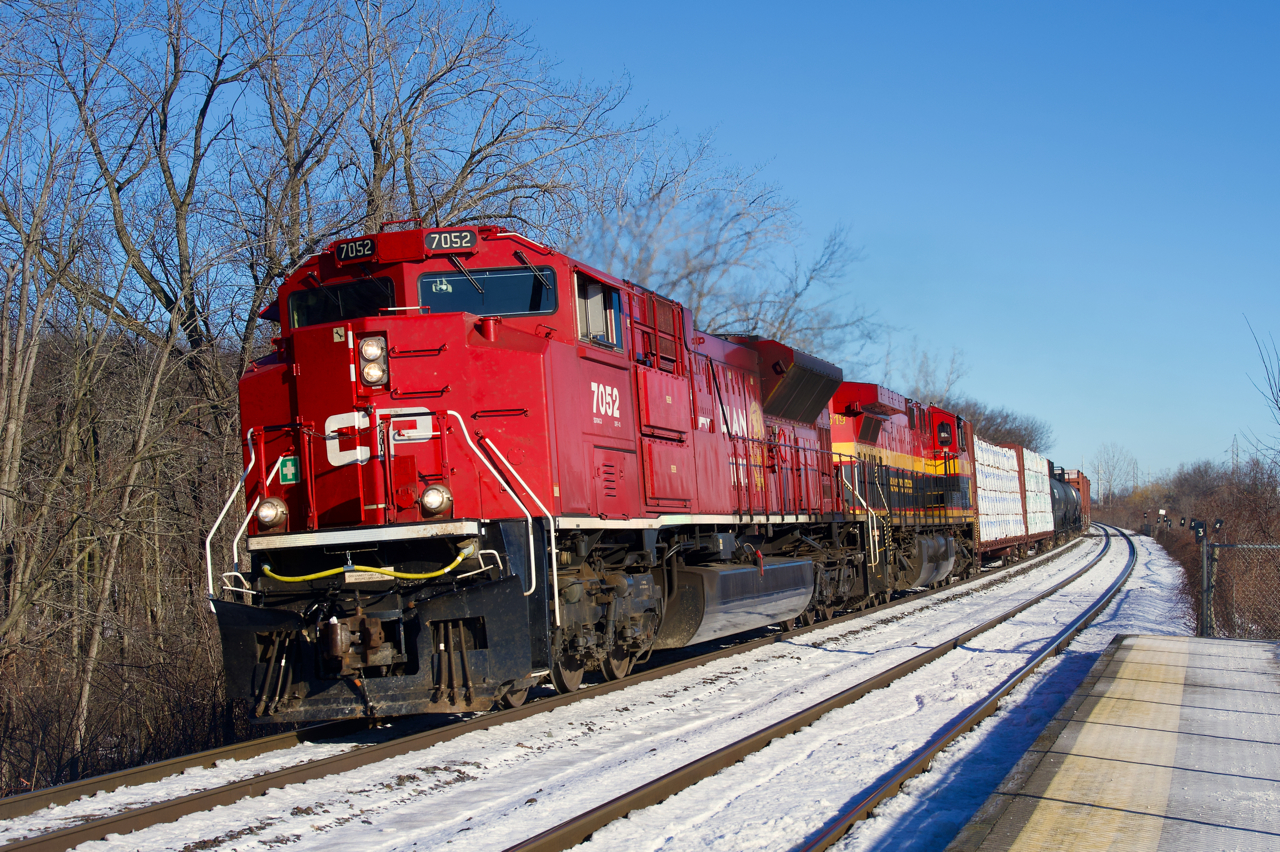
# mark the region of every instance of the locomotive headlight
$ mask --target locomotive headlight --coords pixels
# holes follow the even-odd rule
[[[437,515],[447,511],[453,504],[453,495],[446,485],[431,485],[424,490],[421,496],[420,501],[423,511],[430,515]]]
[[[361,367],[360,371],[361,379],[365,385],[374,386],[385,384],[387,380],[388,368],[388,356],[386,340],[385,336],[372,336],[361,339],[358,350]]]
[[[279,498],[273,497],[265,499],[258,505],[255,514],[260,528],[273,528],[280,525],[286,520],[288,512],[287,504]]]

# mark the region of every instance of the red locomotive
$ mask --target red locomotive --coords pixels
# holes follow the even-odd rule
[[[560,691],[575,690],[589,670],[620,679],[651,653],[778,623],[813,622],[905,590],[969,574],[985,553],[1025,548],[1030,539],[993,539],[980,533],[972,427],[954,415],[873,385],[844,382],[839,367],[771,340],[699,333],[683,306],[500,228],[394,230],[336,242],[291,275],[264,316],[281,323],[273,354],[251,365],[240,385],[248,512],[235,541],[247,534],[248,563],[216,578],[210,556],[209,591],[221,629],[229,695],[253,700],[255,717],[276,721],[477,710],[523,702],[529,688],[549,677]]]

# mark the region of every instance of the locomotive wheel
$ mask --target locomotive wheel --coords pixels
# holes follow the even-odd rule
[[[634,663],[634,656],[624,650],[615,648],[610,653],[601,663],[602,672],[606,680],[614,681],[622,679],[629,674]]]
[[[529,692],[529,688],[509,691],[500,698],[501,706],[506,709],[513,709],[524,704],[527,699]]]
[[[558,693],[563,694],[575,693],[582,684],[585,672],[585,666],[579,661],[575,659],[559,660],[553,664],[551,669],[552,681]]]

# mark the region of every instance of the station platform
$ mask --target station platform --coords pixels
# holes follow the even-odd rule
[[[1122,850],[1128,852],[1151,850],[1280,850],[1280,643],[1160,636],[1117,636],[1070,700],[948,848],[949,852],[994,852],[998,850]]]

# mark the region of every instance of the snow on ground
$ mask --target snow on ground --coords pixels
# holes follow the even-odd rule
[[[875,816],[856,827],[835,848],[844,852],[939,850],[948,844],[990,795],[1079,685],[1116,634],[1193,635],[1195,618],[1178,592],[1183,571],[1152,538],[1134,535],[1138,557],[1133,574],[1111,605],[1058,656],[1046,662],[1006,698],[1002,708],[975,730],[963,736],[936,757],[930,771],[905,783],[900,794],[878,807]]]
[[[56,830],[157,802],[176,798],[344,752],[357,746],[349,742],[305,743],[242,760],[227,759],[218,761],[213,767],[194,767],[159,781],[125,787],[111,792],[101,792],[61,806],[51,806],[26,816],[0,821],[0,844]]]
[[[658,805],[632,814],[596,832],[584,850],[719,850],[738,851],[791,849],[803,838],[814,835],[847,804],[858,801],[880,785],[942,729],[967,712],[1098,597],[1122,571],[1129,550],[1119,540],[1096,569],[1053,596],[914,673],[839,710]],[[1091,666],[1094,654],[1025,741],[1013,747],[1003,740],[1007,762],[978,788],[978,781],[965,778],[956,794],[973,796],[973,805],[966,811],[945,801],[939,809],[936,789],[925,793],[917,822],[897,826],[891,817],[878,821],[884,826],[879,848],[941,849],[994,788]],[[1114,616],[1100,616],[1101,644],[1104,648],[1114,632]],[[939,810],[959,816],[946,824],[933,815]],[[949,790],[944,769],[942,790]]]
[[[291,849],[423,850],[463,843],[469,851],[500,849],[724,745],[890,667],[1068,576],[1101,548],[1100,539],[1090,539],[1070,551],[1047,554],[1033,570],[1007,572],[857,620],[572,705],[338,775],[286,788],[129,835],[81,846],[82,850],[254,849],[287,843]],[[892,724],[878,735],[881,744],[897,736]],[[1103,565],[1124,559],[1115,545]]]

